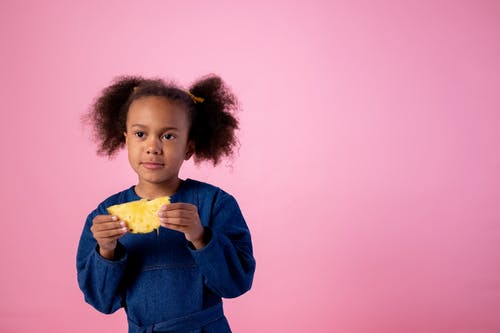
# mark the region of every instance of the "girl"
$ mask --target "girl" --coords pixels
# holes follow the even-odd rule
[[[121,77],[103,91],[87,115],[94,127],[99,144],[99,152],[112,157],[121,147],[126,146],[131,167],[137,173],[138,181],[136,185],[110,196],[88,215],[79,244],[77,256],[78,282],[87,302],[101,312],[109,314],[123,307],[126,312],[130,332],[231,332],[223,312],[221,298],[237,297],[251,288],[255,268],[250,233],[237,203],[233,197],[217,187],[190,179],[180,180],[179,171],[184,161],[193,157],[195,162],[210,161],[215,165],[224,157],[232,156],[237,141],[235,133],[239,123],[233,115],[238,106],[236,99],[219,77],[212,75],[197,81],[188,92],[158,79],[147,79],[140,77]],[[129,234],[126,224],[115,216],[108,215],[106,207],[144,198],[153,199],[161,196],[170,196],[171,203],[160,208],[158,214],[162,228],[159,233]]]

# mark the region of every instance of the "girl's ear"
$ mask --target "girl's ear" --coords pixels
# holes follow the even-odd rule
[[[122,133],[124,134],[125,140],[125,144],[127,144],[127,133],[126,132]]]
[[[194,142],[191,139],[187,144],[186,153],[184,158],[186,161],[190,159],[193,154],[194,154],[195,148]]]

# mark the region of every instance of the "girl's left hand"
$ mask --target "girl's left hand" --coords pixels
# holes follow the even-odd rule
[[[160,207],[158,213],[160,224],[164,227],[173,230],[179,231],[185,234],[186,239],[194,245],[196,249],[200,249],[206,245],[204,241],[204,229],[201,223],[196,206],[188,203],[173,203]]]

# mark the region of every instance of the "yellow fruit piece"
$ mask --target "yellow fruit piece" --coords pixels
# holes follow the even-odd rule
[[[157,215],[159,208],[164,205],[170,203],[169,196],[161,197],[152,200],[142,199],[108,207],[107,210],[109,214],[117,216],[118,218],[126,223],[130,233],[149,233],[160,227],[159,217]]]

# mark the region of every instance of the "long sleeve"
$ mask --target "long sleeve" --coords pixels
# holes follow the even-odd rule
[[[225,192],[211,185],[191,180],[187,180],[182,183],[177,192],[170,197],[171,202],[184,202],[196,205],[203,225],[206,229],[208,242],[204,248],[197,250],[191,248],[183,233],[161,227],[158,233],[137,234],[127,233],[119,239],[113,260],[108,260],[99,255],[97,243],[90,230],[93,218],[99,214],[107,214],[106,207],[140,199],[135,192],[133,187],[113,195],[103,201],[88,217],[81,236],[77,254],[78,283],[87,302],[99,311],[107,314],[112,313],[123,307],[127,315],[130,333],[135,326],[151,328],[156,325],[188,318],[221,305],[221,297],[229,298],[238,296],[249,290],[252,284],[255,268],[250,232],[235,199]],[[231,332],[226,319],[223,315],[208,324],[198,323],[208,332]]]
[[[210,289],[221,297],[230,298],[236,297],[246,292],[251,288],[256,264],[254,259],[250,233],[235,199],[227,193],[222,192],[215,202],[212,211],[212,215],[209,222],[206,225],[207,232],[211,233],[210,241],[204,248],[197,250],[191,249],[191,252],[204,278],[205,283]]]
[[[88,216],[79,244],[77,255],[77,262],[78,284],[84,295],[86,301],[99,311],[107,314],[112,313],[122,307],[123,299],[122,286],[121,282],[124,275],[127,261],[127,255],[124,247],[119,242],[115,256],[115,260],[109,260],[102,257],[98,252],[97,243],[93,237],[90,228],[94,216],[98,214],[96,210]]]

